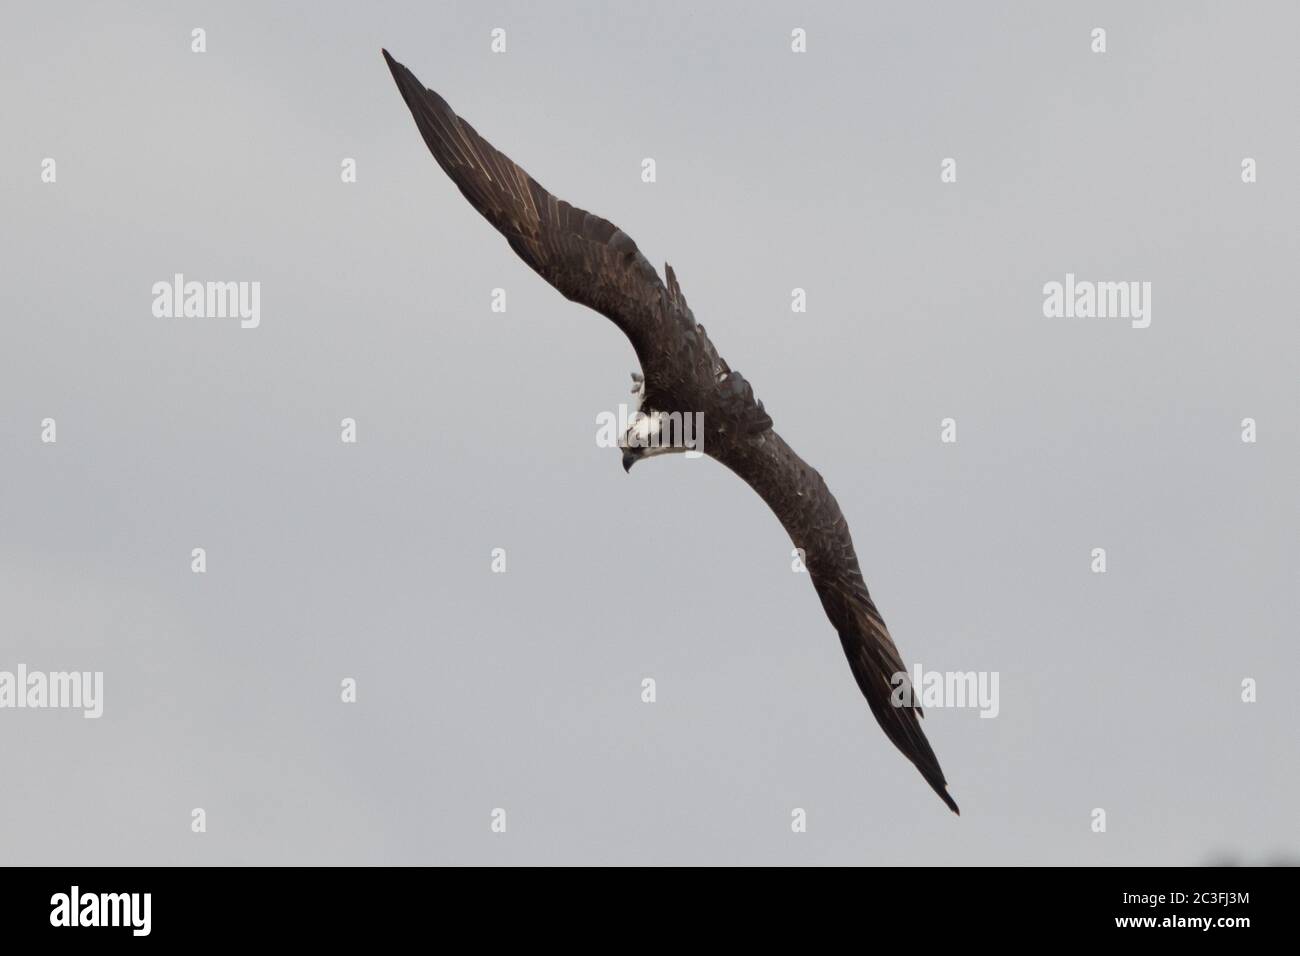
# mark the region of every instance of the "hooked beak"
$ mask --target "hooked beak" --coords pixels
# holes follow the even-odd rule
[[[630,473],[632,465],[636,462],[637,456],[628,451],[624,451],[622,457],[622,465],[625,473]]]

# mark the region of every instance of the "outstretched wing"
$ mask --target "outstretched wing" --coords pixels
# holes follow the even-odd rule
[[[610,222],[556,198],[461,119],[437,93],[424,87],[408,68],[394,60],[386,50],[382,53],[427,145],[436,160],[468,200],[507,240],[516,253],[562,294],[607,316],[628,336],[644,366],[654,352],[668,347],[660,340],[686,307],[679,294],[673,297],[631,238]]]
[[[837,631],[855,680],[881,728],[955,814],[959,813],[936,757],[920,725],[921,709],[914,699],[896,706],[893,698],[898,676],[907,681],[905,666],[862,576],[845,517],[820,475],[805,463],[774,431],[766,431],[720,459],[750,485],[778,516],[796,547],[804,551],[804,562],[826,614]]]

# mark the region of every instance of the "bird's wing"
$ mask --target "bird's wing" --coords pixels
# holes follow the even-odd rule
[[[679,289],[668,289],[632,239],[610,222],[556,198],[461,119],[437,93],[424,87],[411,71],[384,51],[385,59],[425,141],[435,159],[477,211],[504,235],[516,253],[562,294],[607,316],[629,337],[644,367],[650,355],[673,347],[661,340],[670,329],[695,325]]]
[[[803,551],[803,560],[826,614],[837,631],[854,677],[880,727],[954,813],[959,813],[936,757],[919,723],[923,713],[914,695],[909,700],[893,692],[907,679],[905,666],[863,579],[845,517],[822,478],[772,430],[751,438],[738,452],[720,455],[720,460],[746,481],[776,513],[796,547]]]

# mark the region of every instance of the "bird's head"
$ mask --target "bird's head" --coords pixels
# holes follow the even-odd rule
[[[681,450],[665,440],[662,414],[657,412],[637,412],[633,417],[619,443],[619,447],[622,453],[622,462],[625,472],[629,472],[635,463],[645,458]]]

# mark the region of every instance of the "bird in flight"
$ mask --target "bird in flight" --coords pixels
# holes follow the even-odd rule
[[[896,704],[892,691],[907,679],[905,665],[866,587],[844,515],[819,473],[798,456],[772,428],[773,423],[748,382],[721,357],[688,306],[671,266],[666,266],[664,281],[626,233],[606,220],[556,198],[489,142],[385,50],[383,55],[433,157],[474,208],[501,233],[518,256],[567,298],[609,318],[630,339],[642,371],[633,375],[640,408],[619,443],[625,471],[644,457],[687,450],[688,443],[671,440],[672,425],[689,417],[702,425],[696,446],[738,475],[770,506],[798,549],[826,614],[838,634],[854,677],[880,727],[954,813],[959,813],[937,759],[920,726],[921,709],[914,694],[897,695],[906,703]]]

